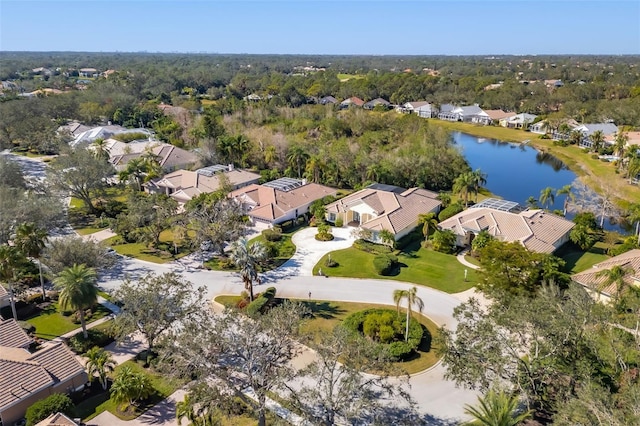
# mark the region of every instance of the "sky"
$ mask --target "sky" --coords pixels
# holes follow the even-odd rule
[[[195,0],[112,0],[108,1],[80,0],[62,1],[0,0],[0,51],[180,52],[278,54],[473,55],[506,54],[640,54],[640,0],[569,0],[565,1],[545,0],[469,0],[416,0],[412,1],[370,0],[331,1],[327,0],[267,0],[249,1]]]

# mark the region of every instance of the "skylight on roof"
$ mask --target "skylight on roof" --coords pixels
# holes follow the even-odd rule
[[[488,198],[470,207],[473,208],[490,208],[496,210],[509,212],[514,213],[518,213],[526,210],[526,208],[513,201],[492,198]]]
[[[283,192],[287,192],[291,190],[299,187],[303,185],[303,180],[285,177],[263,184],[264,186],[276,189]]]

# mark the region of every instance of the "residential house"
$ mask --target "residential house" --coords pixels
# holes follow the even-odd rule
[[[379,106],[385,108],[390,108],[391,104],[386,100],[382,98],[377,98],[363,104],[363,108],[369,110],[373,110],[374,108]]]
[[[10,296],[6,289],[5,290],[4,286],[0,285],[0,308],[11,305],[10,304]]]
[[[78,71],[80,77],[90,78],[99,76],[98,70],[94,68],[82,68]]]
[[[201,194],[215,192],[220,188],[220,180],[221,176],[225,176],[233,190],[239,189],[249,185],[258,183],[260,179],[260,175],[252,172],[234,168],[233,164],[229,164],[228,166],[218,165],[211,166],[194,171],[180,170],[170,173],[161,178],[155,179],[145,184],[145,191],[152,193],[163,193],[175,199],[178,203],[182,205]]]
[[[449,121],[454,121],[471,122],[484,111],[476,104],[476,105],[457,107],[453,107],[451,110],[447,111],[441,107],[437,118],[444,120]]]
[[[346,99],[339,104],[340,109],[344,109],[348,108],[352,106],[362,107],[364,105],[364,101],[357,97],[351,97],[347,99]]]
[[[80,426],[80,419],[77,418],[78,422],[70,418],[63,413],[54,413],[45,419],[35,425],[36,426]]]
[[[546,120],[542,120],[536,123],[531,124],[529,127],[530,132],[542,135],[549,134],[553,140],[568,139],[571,131],[575,130],[579,125],[576,120],[570,119],[564,119],[561,123],[557,123],[556,128],[549,128]],[[569,133],[564,133],[560,132],[561,125],[565,125],[569,128]]]
[[[22,347],[0,346],[0,424],[10,425],[24,417],[26,410],[34,403],[56,393],[69,393],[81,390],[87,382],[88,378],[84,368],[73,353],[61,342],[46,342],[42,348],[33,353],[26,350]],[[22,332],[23,336],[19,338],[14,337],[19,345],[27,338],[26,333]],[[7,342],[3,337],[3,343]]]
[[[406,189],[390,185],[374,184],[326,206],[326,219],[334,224],[340,218],[345,225],[358,227],[371,232],[371,240],[375,242],[381,242],[380,231],[385,230],[391,232],[397,240],[406,235],[418,226],[420,215],[439,211],[441,202],[436,198],[438,194],[424,189],[416,188]]]
[[[309,183],[304,179],[282,178],[260,185],[254,184],[232,191],[229,196],[242,206],[243,211],[255,222],[272,225],[294,219],[307,213],[310,205],[314,201],[337,193],[336,189],[313,183]]]
[[[477,124],[490,125],[498,122],[502,119],[511,117],[516,115],[514,112],[507,112],[500,110],[483,110],[476,115],[476,116],[472,118],[472,122]]]
[[[499,122],[500,126],[510,128],[521,129],[525,130],[529,128],[529,126],[537,117],[537,115],[525,113],[522,113],[500,119]]]
[[[337,99],[332,96],[324,96],[326,97],[322,97],[318,102],[319,104],[324,105],[331,104],[335,104],[338,102]]]
[[[257,102],[263,99],[260,95],[253,93],[251,94],[250,94],[244,98],[245,100]]]
[[[164,143],[160,143],[156,141],[154,146],[142,152],[127,153],[120,155],[111,156],[109,160],[118,172],[125,170],[129,161],[133,159],[144,157],[146,155],[153,155],[165,172],[171,172],[178,169],[184,169],[192,167],[198,162],[198,157],[193,153],[172,145]]]
[[[417,101],[415,102],[408,102],[400,106],[397,110],[404,113],[414,113],[423,118],[431,118],[437,116],[438,110],[435,105],[431,104],[426,101]]]
[[[74,139],[78,137],[81,134],[91,129],[90,127],[82,124],[78,122],[71,122],[67,124],[59,127],[58,126],[57,132],[61,135],[67,135]]]
[[[437,226],[442,230],[451,230],[456,234],[457,238],[456,244],[460,247],[469,247],[474,237],[482,231],[486,231],[492,236],[500,241],[521,243],[524,247],[533,252],[552,253],[569,240],[569,233],[576,224],[564,218],[542,210],[523,210],[517,203],[503,200],[491,199],[485,200],[458,214],[442,222]]]
[[[624,132],[627,138],[626,147],[628,149],[635,149],[640,150],[640,132],[636,131],[637,132]],[[612,145],[615,144],[615,140],[617,136],[618,132],[614,134],[606,135],[605,138],[605,142]]]
[[[4,347],[19,348],[27,350],[31,345],[33,341],[13,318],[4,320],[0,316],[0,347]]]
[[[607,302],[617,295],[619,290],[618,283],[609,283],[603,271],[610,270],[615,266],[621,267],[625,272],[623,279],[624,285],[637,287],[640,286],[640,249],[634,249],[596,264],[591,268],[579,273],[572,275],[572,280],[584,286],[592,295],[601,300]]]
[[[573,130],[579,131],[583,134],[583,138],[579,145],[580,147],[587,148],[591,148],[593,144],[590,137],[596,132],[599,131],[603,134],[604,137],[611,136],[618,132],[618,128],[615,124],[611,122],[605,123],[596,123],[582,124],[578,126]]]

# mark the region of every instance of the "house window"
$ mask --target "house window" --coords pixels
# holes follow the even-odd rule
[[[329,213],[328,218],[329,222],[335,222],[336,218],[336,217],[335,213]]]

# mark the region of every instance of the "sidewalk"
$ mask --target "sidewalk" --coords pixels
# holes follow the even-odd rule
[[[480,269],[480,267],[469,262],[465,259],[465,255],[469,252],[466,250],[464,250],[461,252],[456,256],[458,261],[465,266],[472,269],[476,270]]]
[[[86,326],[87,330],[95,327],[112,319],[120,312],[120,308],[102,297],[98,295],[98,303],[109,309],[112,313],[102,318],[87,324]],[[80,327],[53,339],[53,341],[63,341],[69,338],[78,333],[82,332],[82,328]]]

